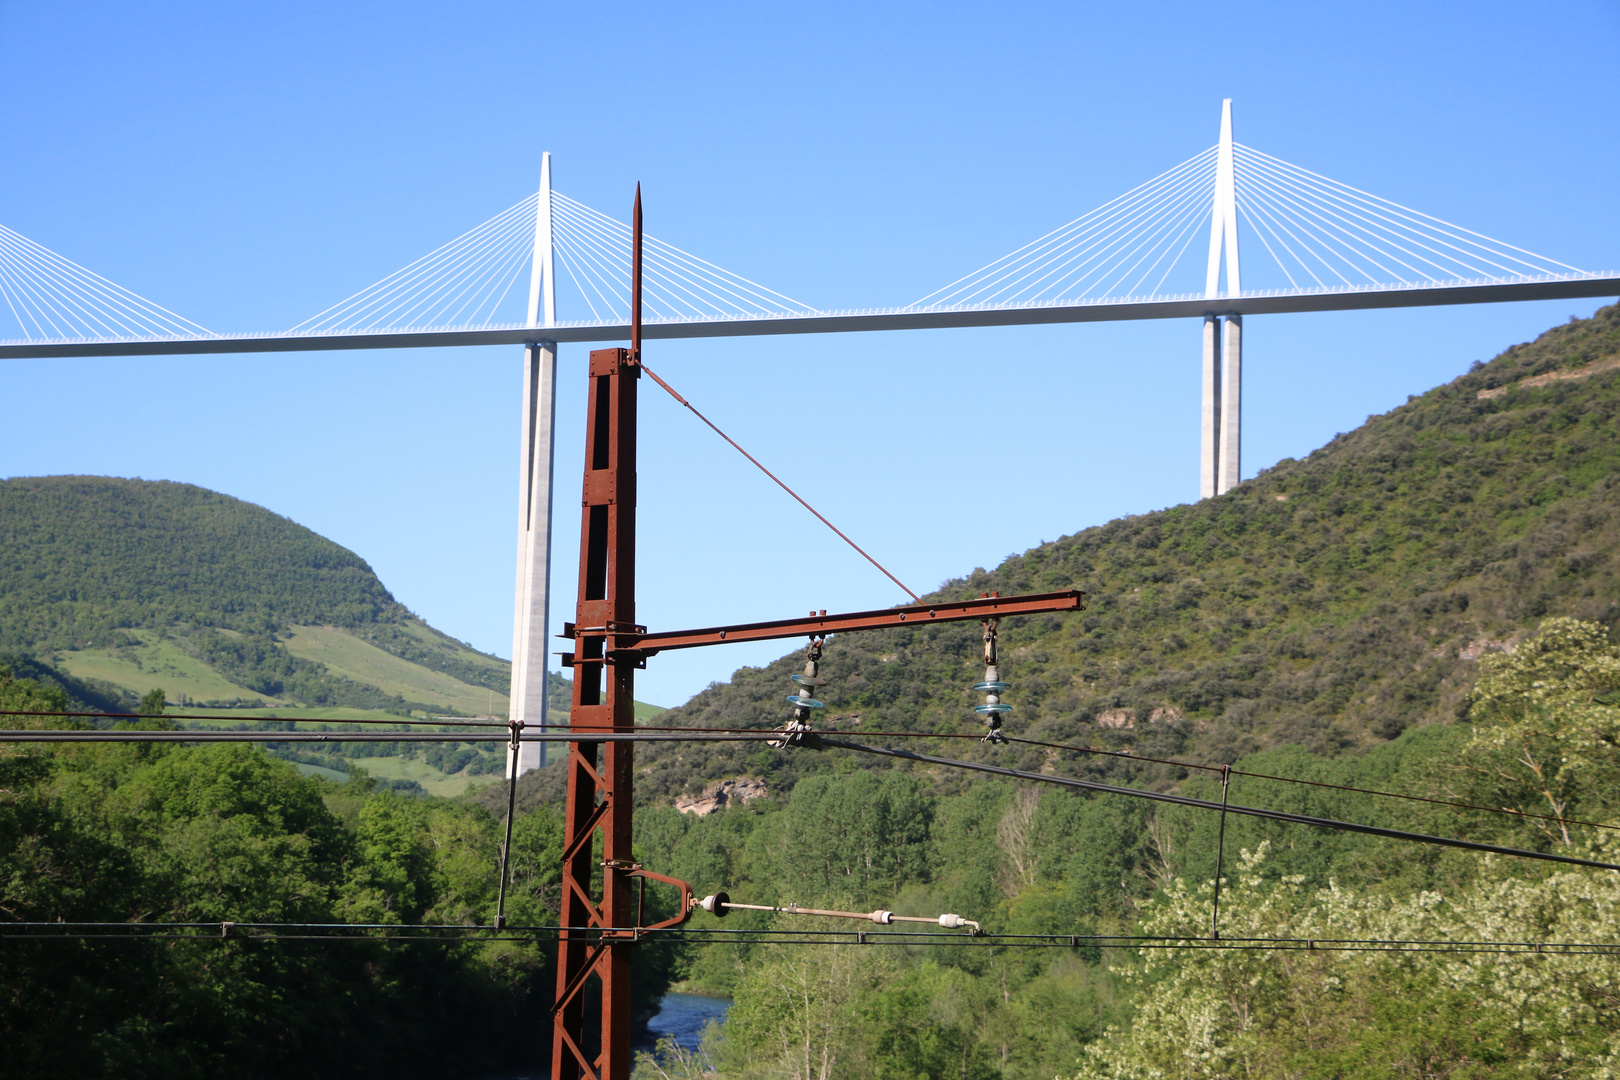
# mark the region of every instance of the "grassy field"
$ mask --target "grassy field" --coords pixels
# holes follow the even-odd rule
[[[487,776],[474,777],[461,774],[448,776],[424,762],[418,760],[395,757],[357,759],[354,763],[375,777],[392,780],[412,780],[418,782],[429,794],[450,797],[462,794],[472,783],[484,783],[491,779]]]
[[[348,774],[320,766],[300,763],[295,763],[294,767],[304,776],[313,776],[342,783],[348,780]]]
[[[115,650],[91,649],[56,652],[50,662],[74,677],[103,680],[128,689],[138,696],[154,688],[162,688],[171,700],[184,697],[203,700],[260,699],[272,704],[276,701],[231,682],[205,663],[182,650],[175,641],[153,631],[128,631],[128,635],[139,640],[140,644]]]
[[[474,714],[505,714],[507,707],[507,696],[462,682],[446,674],[410,663],[357,638],[342,629],[326,626],[295,627],[294,636],[285,642],[286,649],[295,656],[324,664],[332,673],[410,700],[441,705],[446,708]]]
[[[435,631],[426,624],[417,619],[411,619],[401,624],[404,631],[433,650],[444,652],[483,669],[494,676],[497,685],[510,679],[510,666],[508,662],[486,655]]]

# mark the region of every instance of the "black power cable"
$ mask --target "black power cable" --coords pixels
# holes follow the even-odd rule
[[[156,714],[12,710],[0,710],[0,716],[75,718],[104,720],[135,721],[156,719],[172,721],[181,720],[221,720],[237,722],[273,722],[405,725],[450,727],[454,726],[475,727],[507,727],[507,721],[449,718],[419,719],[403,717],[395,718],[355,718],[340,720],[312,718],[269,716],[244,716],[240,714]]]
[[[1179,805],[1414,842],[1452,847],[1480,852],[1620,871],[1620,865],[1556,854],[1531,851],[1447,837],[1440,837],[1374,826],[1232,804],[1226,804],[1188,797],[1018,770],[823,738],[825,746],[1016,778],[1028,781],[1145,799]]]
[[[1008,736],[1009,742],[1094,755],[1102,755],[1191,769],[1354,793],[1447,807],[1479,811],[1523,819],[1554,822],[1563,825],[1577,825],[1609,830],[1620,831],[1620,825],[1601,823],[1468,803],[1308,780],[1247,771],[1224,766],[1214,766],[1172,759],[1155,758],[1126,751],[1117,751],[1085,746],[1049,742]],[[868,735],[892,734],[868,731]]]
[[[1124,751],[1006,736],[1008,742],[1093,755],[1105,756],[1244,777],[1500,815],[1523,820],[1542,821],[1620,831],[1620,826],[1498,807],[1280,776],[1181,760],[1158,758]],[[233,730],[202,729],[208,738],[186,739],[197,728],[180,732],[150,733],[179,741],[398,741],[452,741],[481,742],[506,741],[506,736],[448,735],[442,733],[385,735],[350,733],[355,737],[343,738],[344,732],[324,731],[281,732],[277,737],[236,738]],[[636,734],[606,736],[614,741],[743,741],[777,738],[779,732],[740,728],[637,726]],[[281,720],[222,715],[169,717],[123,714],[51,712],[0,710],[0,716],[75,718]],[[0,742],[109,741],[166,741],[140,733],[108,732],[83,733],[77,738],[39,738],[0,731]],[[339,723],[508,728],[504,721],[442,721],[358,719]],[[979,734],[898,732],[874,730],[865,732],[868,737],[983,740]],[[554,725],[554,734],[523,734],[522,741],[575,741],[565,725]],[[325,723],[318,720],[287,718],[300,723]],[[721,735],[740,737],[735,740],[709,737]]]
[[[1005,948],[1049,948],[1348,951],[1574,955],[1620,955],[1620,942],[1448,941],[1413,939],[1297,938],[1209,938],[1168,935],[949,933],[918,931],[744,929],[677,927],[653,930],[634,928],[567,928],[555,925],[494,926],[300,923],[224,922],[148,923],[35,922],[0,924],[0,938],[11,942],[73,939],[122,940],[273,941],[354,941],[445,942],[554,940],[563,933],[592,944],[605,935],[634,935],[643,940],[675,940],[690,944],[921,944]]]
[[[502,722],[500,732],[320,731],[231,730],[197,729],[157,731],[124,730],[0,730],[0,743],[104,743],[108,742],[249,743],[315,742],[509,742],[508,725]],[[768,731],[690,736],[635,732],[567,732],[532,734],[524,731],[519,742],[760,742],[781,737],[777,732]]]

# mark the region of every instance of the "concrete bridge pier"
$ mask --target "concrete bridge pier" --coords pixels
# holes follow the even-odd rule
[[[1220,476],[1219,466],[1221,446],[1222,360],[1220,316],[1206,313],[1203,328],[1202,383],[1200,450],[1200,499],[1216,495]]]
[[[1208,314],[1204,318],[1204,405],[1199,433],[1199,500],[1223,494],[1243,481],[1243,316]]]
[[[1242,316],[1234,314],[1224,316],[1224,338],[1221,356],[1222,369],[1220,381],[1220,445],[1218,494],[1226,492],[1241,481],[1241,456]]]
[[[553,477],[557,343],[539,331],[525,346],[520,441],[517,550],[513,648],[509,716],[529,726],[547,725],[547,704],[551,538],[553,511]],[[528,325],[538,330],[556,326],[554,247],[551,207],[551,154],[543,153],[528,304]],[[508,748],[507,777],[546,765],[546,743],[523,744],[516,762]]]
[[[509,716],[531,726],[545,724],[548,662],[549,570],[551,552],[555,393],[557,345],[549,341],[526,346],[524,370],[524,407],[521,420],[518,543],[510,707]],[[546,765],[545,743],[526,743],[516,764],[518,775]]]
[[[1205,316],[1203,330],[1201,427],[1200,436],[1200,499],[1223,493],[1241,481],[1241,455],[1242,317],[1235,314],[1224,316],[1211,313]]]
[[[1211,310],[1205,314],[1203,331],[1202,416],[1200,443],[1200,499],[1222,494],[1241,481],[1241,369],[1242,317],[1234,312],[1223,315]],[[1211,212],[1211,226],[1205,298],[1236,297],[1241,293],[1233,146],[1231,99],[1224,100]],[[1226,290],[1219,289],[1224,255]]]

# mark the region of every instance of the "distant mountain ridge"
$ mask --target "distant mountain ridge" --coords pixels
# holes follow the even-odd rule
[[[186,483],[93,476],[12,477],[0,484],[0,648],[77,648],[122,629],[192,623],[249,632],[293,624],[357,625],[404,620],[408,615],[359,556],[308,529],[256,505]]]
[[[242,500],[185,483],[90,476],[53,476],[0,479],[0,651],[31,655],[53,666],[75,697],[128,700],[154,685],[198,702],[287,704],[437,712],[504,712],[510,665],[438,633],[399,604],[360,556],[286,518]]]

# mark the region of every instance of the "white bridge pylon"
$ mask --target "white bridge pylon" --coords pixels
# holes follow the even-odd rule
[[[1223,316],[1210,311],[1204,318],[1200,447],[1200,498],[1224,493],[1241,481],[1241,358],[1242,316],[1234,312]],[[1241,292],[1231,99],[1223,101],[1220,137],[1216,152],[1216,171],[1211,215],[1205,295],[1209,300],[1219,297],[1223,253],[1227,286],[1225,292]]]

